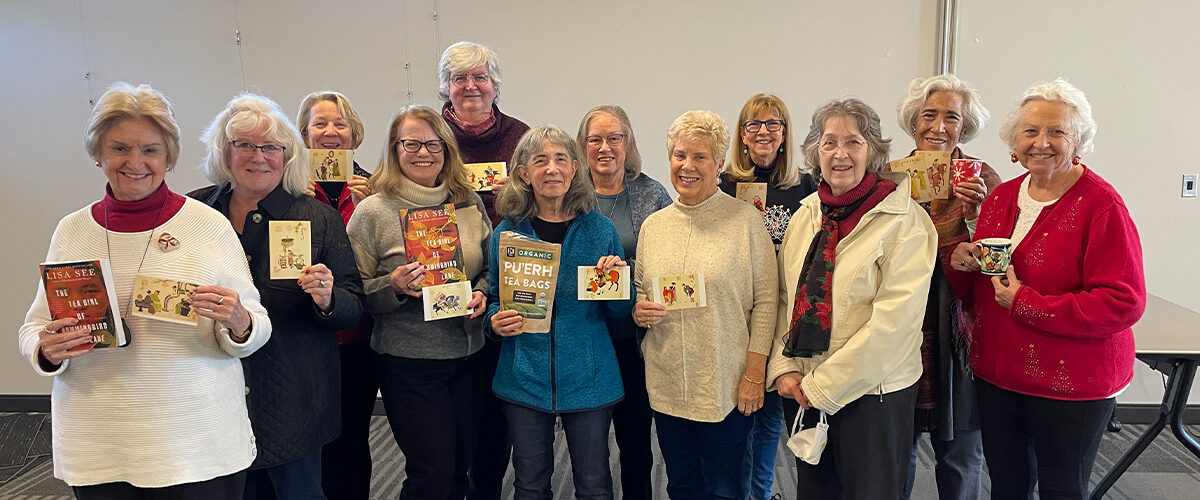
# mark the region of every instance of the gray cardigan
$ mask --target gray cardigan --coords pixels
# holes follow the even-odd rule
[[[643,173],[639,173],[635,176],[626,175],[626,188],[629,193],[630,206],[632,214],[634,235],[640,235],[642,223],[651,214],[667,206],[671,205],[673,201],[662,184]]]

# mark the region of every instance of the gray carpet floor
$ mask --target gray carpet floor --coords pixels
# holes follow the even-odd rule
[[[49,415],[40,413],[0,413],[0,499],[25,500],[52,500],[72,498],[70,488],[52,476]],[[1200,498],[1200,460],[1183,448],[1168,431],[1161,434],[1109,493],[1108,497],[1116,499],[1157,499]],[[385,418],[375,416],[372,423],[371,444],[374,461],[371,497],[379,499],[397,499],[404,477],[404,459],[395,444]],[[1093,486],[1147,427],[1127,424],[1121,433],[1106,433],[1093,473]],[[937,499],[933,473],[933,453],[928,440],[923,440],[919,454],[914,499]],[[552,481],[556,499],[571,499],[574,493],[564,439],[560,430],[556,443],[556,468]],[[795,464],[784,446],[777,458],[775,491],[785,499],[800,499],[795,490]],[[664,469],[660,457],[653,468],[657,499],[666,500]],[[610,445],[614,451],[612,461],[615,491],[620,499],[619,475],[614,446],[610,437]],[[504,499],[512,499],[511,467],[504,492]],[[990,484],[985,475],[981,498],[987,498]],[[1200,426],[1191,426],[1192,431],[1200,435]]]

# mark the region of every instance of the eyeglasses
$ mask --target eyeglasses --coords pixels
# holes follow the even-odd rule
[[[402,139],[397,141],[397,144],[400,144],[406,152],[412,153],[416,153],[421,149],[422,145],[429,153],[434,154],[442,152],[445,144],[444,141],[440,140],[421,141],[409,139]]]
[[[743,127],[747,133],[758,133],[762,127],[765,126],[768,132],[776,132],[782,129],[784,122],[776,119],[763,121],[755,120],[747,121],[743,123]]]
[[[865,140],[857,139],[849,139],[844,141],[840,141],[830,138],[822,141],[819,146],[820,150],[826,153],[834,153],[840,148],[848,153],[856,153],[861,151],[865,148],[867,144]]]
[[[247,141],[230,141],[230,144],[240,153],[251,155],[255,154],[256,150],[261,150],[264,156],[278,156],[283,154],[286,149],[285,146],[274,144],[256,145]]]
[[[585,140],[586,144],[591,147],[600,147],[602,143],[606,143],[611,146],[618,146],[624,143],[625,138],[625,134],[612,134],[605,137],[595,136],[588,136]]]
[[[482,86],[491,82],[491,77],[487,74],[480,74],[466,75],[461,74],[451,77],[451,83],[456,87],[464,87],[469,79],[474,82],[476,86]]]

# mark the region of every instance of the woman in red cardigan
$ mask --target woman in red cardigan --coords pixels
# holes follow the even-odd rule
[[[1085,94],[1062,79],[1031,86],[1000,132],[1012,151],[1012,162],[1019,162],[1030,172],[999,186],[983,205],[974,240],[1011,237],[1013,253],[1006,277],[978,274],[977,251],[972,243],[960,243],[949,260],[948,279],[968,312],[970,364],[976,376],[984,452],[992,482],[993,498],[1030,498],[1036,481],[1041,498],[1084,498],[1103,429],[1115,406],[1115,397],[1133,380],[1134,342],[1131,326],[1142,316],[1146,296],[1140,239],[1124,203],[1113,187],[1079,161],[1091,150],[1096,127]]]

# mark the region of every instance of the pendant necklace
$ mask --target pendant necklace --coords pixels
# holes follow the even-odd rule
[[[110,234],[107,203],[104,206],[104,223],[106,247],[106,258],[111,262],[111,245],[109,235]],[[134,279],[140,273],[150,245],[154,238],[155,228],[151,228],[149,237],[146,243],[141,260],[137,269],[134,274]],[[120,312],[122,323],[125,329],[126,337],[132,341],[132,334],[126,313],[120,311],[118,303],[118,312]],[[161,217],[163,211],[168,197],[163,202],[154,220],[156,224]],[[129,308],[132,309],[132,295],[131,295]],[[116,278],[114,270],[114,280]],[[134,295],[137,290],[133,290]]]

